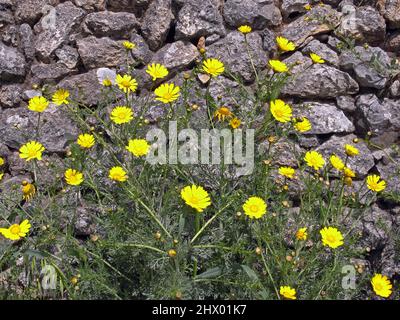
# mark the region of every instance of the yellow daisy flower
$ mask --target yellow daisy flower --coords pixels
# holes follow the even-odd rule
[[[0,166],[4,165],[5,161],[3,157],[0,157]]]
[[[134,156],[139,157],[147,155],[148,151],[149,153],[150,146],[146,140],[142,139],[132,139],[128,141],[128,146],[126,146],[126,149],[134,155]]]
[[[280,295],[287,299],[294,300],[296,300],[296,291],[295,289],[290,287],[291,286],[281,286],[280,289]]]
[[[258,219],[262,217],[266,212],[267,206],[264,200],[259,197],[250,197],[243,205],[243,209],[246,215],[250,217],[252,219]]]
[[[350,178],[355,178],[356,175],[354,171],[347,167],[344,167],[343,169],[343,173],[345,177]]]
[[[115,181],[122,182],[126,181],[128,178],[127,172],[121,167],[120,166],[116,166],[116,167],[111,168],[109,172],[109,177],[110,179]]]
[[[116,77],[116,82],[118,86],[123,92],[127,93],[136,91],[138,85],[136,80],[129,75],[126,75],[122,76],[118,74]]]
[[[3,179],[4,173],[0,172],[0,181]]]
[[[35,141],[31,141],[23,145],[19,150],[19,155],[21,159],[26,159],[24,160],[29,161],[33,159],[41,160],[42,158],[42,154],[45,150],[45,149],[41,143]]]
[[[169,84],[167,83],[159,86],[154,92],[157,97],[156,100],[160,101],[166,104],[171,103],[175,101],[179,98],[180,94],[180,87],[176,86],[172,83]]]
[[[124,48],[128,50],[131,50],[135,48],[136,46],[137,45],[129,41],[124,41],[123,44]]]
[[[339,171],[341,171],[343,170],[345,165],[344,164],[340,157],[339,157],[336,155],[331,155],[330,160],[331,165],[336,169]]]
[[[318,170],[324,166],[325,162],[321,154],[315,151],[308,151],[305,155],[304,159],[309,167],[311,167],[315,169],[316,170]]]
[[[35,194],[36,192],[36,190],[35,186],[27,181],[23,180],[21,184],[22,186],[21,190],[23,194],[23,199],[27,201],[31,200]]]
[[[223,73],[225,70],[224,64],[220,61],[217,59],[212,58],[205,60],[203,63],[203,71],[212,76],[212,77],[216,77]]]
[[[307,228],[305,227],[301,228],[296,232],[296,239],[300,241],[303,241],[307,240],[308,235],[307,230]]]
[[[351,145],[347,144],[345,146],[345,151],[347,155],[351,157],[355,156],[359,154],[359,150],[355,147]]]
[[[375,274],[371,280],[371,284],[375,293],[380,296],[386,298],[387,298],[391,295],[392,291],[392,285],[388,277],[381,274]]]
[[[343,245],[343,239],[344,239],[340,231],[337,229],[333,227],[324,227],[324,228],[320,230],[320,233],[322,238],[322,242],[324,246],[328,246],[332,248],[336,248]]]
[[[94,146],[95,142],[95,137],[91,134],[82,134],[78,136],[77,143],[80,146],[85,149],[88,149]]]
[[[41,113],[42,112],[46,110],[49,104],[49,102],[45,97],[41,96],[35,96],[29,100],[28,109],[32,111]]]
[[[63,104],[69,104],[69,103],[68,99],[70,95],[69,91],[68,91],[64,89],[59,89],[53,94],[52,99],[53,103],[59,106]]]
[[[283,123],[289,122],[292,116],[292,111],[291,107],[282,100],[278,99],[275,100],[270,102],[270,109],[271,113],[276,120]]]
[[[241,120],[237,118],[233,118],[230,122],[230,126],[234,129],[235,129],[239,128],[241,124]]]
[[[310,57],[314,63],[318,64],[322,64],[325,63],[325,60],[320,57],[320,56],[314,53],[310,53]]]
[[[8,228],[0,228],[0,234],[1,234],[6,238],[14,241],[19,240],[27,235],[31,227],[31,226],[28,220],[24,220],[22,223],[18,224],[14,224],[12,225]]]
[[[156,64],[154,63],[147,66],[146,73],[147,73],[151,76],[153,81],[157,80],[155,79],[160,79],[164,78],[169,74],[168,69],[163,65],[158,63]]]
[[[194,185],[190,185],[192,186],[187,186],[182,189],[181,192],[181,197],[185,202],[187,205],[193,208],[199,212],[203,212],[207,207],[211,205],[211,200],[208,193],[203,187]]]
[[[83,173],[80,172],[74,169],[67,169],[65,173],[65,179],[68,185],[77,186],[81,184],[84,180]]]
[[[288,72],[289,70],[286,64],[278,60],[269,60],[269,64],[272,69],[276,72],[281,73]]]
[[[124,106],[116,106],[112,111],[110,115],[110,118],[114,123],[119,124],[125,124],[131,122],[133,118],[133,112],[131,108]]]
[[[295,129],[300,132],[306,132],[311,130],[312,126],[310,121],[305,117],[304,117],[299,121],[296,120],[294,124]]]
[[[294,43],[283,37],[279,36],[276,39],[277,44],[280,50],[284,52],[290,51],[294,51],[296,48]]]
[[[240,32],[243,34],[247,34],[251,32],[252,30],[253,29],[249,26],[247,25],[243,25],[239,27],[238,30]]]
[[[214,113],[214,117],[219,119],[217,120],[220,121],[225,121],[225,118],[231,118],[233,115],[231,111],[228,107],[221,107]]]
[[[295,169],[294,169],[290,167],[280,167],[278,171],[280,175],[281,175],[287,178],[291,179],[293,178],[295,173]]]
[[[366,180],[368,189],[372,190],[370,191],[378,192],[383,191],[386,187],[386,182],[383,180],[379,180],[381,179],[380,176],[376,175],[369,175]]]
[[[312,9],[310,8],[312,8],[310,4],[306,4],[305,6],[304,4],[304,9],[308,11]]]

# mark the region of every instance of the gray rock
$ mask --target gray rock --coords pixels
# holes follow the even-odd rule
[[[374,45],[380,43],[385,36],[386,25],[384,19],[380,15],[378,11],[372,7],[368,6],[356,7],[349,4],[342,7],[343,16],[339,27],[335,32],[340,35],[354,39],[361,42],[367,42]]]
[[[356,110],[355,99],[354,97],[350,96],[337,96],[336,99],[336,103],[339,109],[343,110],[343,111],[351,113],[355,111]]]
[[[226,23],[231,27],[236,28],[242,25],[250,25],[254,29],[263,29],[270,26],[279,26],[282,20],[280,9],[276,7],[274,3],[270,1],[250,0],[229,0],[225,2],[224,9],[224,18]]]
[[[109,38],[97,38],[93,36],[88,37],[77,41],[77,45],[79,54],[86,69],[90,69],[104,67],[112,67],[119,66],[127,62],[127,58],[128,56],[126,50],[123,46],[122,41],[115,41]]]
[[[134,12],[137,17],[141,17],[152,1],[153,0],[107,0],[107,8],[112,11],[117,11]]]
[[[375,165],[373,156],[372,155],[366,144],[362,141],[356,144],[352,141],[357,137],[353,134],[344,136],[340,136],[334,135],[329,140],[325,142],[319,147],[316,150],[322,153],[327,161],[332,154],[336,154],[345,160],[346,156],[344,149],[345,144],[353,145],[359,149],[360,154],[354,157],[349,157],[348,162],[348,166],[354,170],[356,174],[356,179],[360,179],[364,178]]]
[[[313,40],[303,48],[302,52],[309,55],[310,53],[314,53],[317,54],[328,63],[336,67],[338,66],[339,62],[339,58],[336,52],[331,49],[326,45],[317,40]]]
[[[25,23],[20,26],[19,31],[20,41],[21,47],[23,50],[24,54],[28,61],[32,61],[34,58],[35,54],[34,39],[34,35],[32,29],[29,25]]]
[[[332,67],[324,65],[314,65],[298,74],[283,87],[282,92],[284,95],[308,98],[317,98],[321,97],[328,98],[335,98],[336,96],[343,95],[354,94],[358,92],[359,88],[357,82],[352,79],[350,75]]]
[[[360,114],[360,119],[358,125],[362,127],[366,131],[370,131],[373,133],[373,137],[371,137],[371,141],[379,145],[388,146],[396,141],[400,135],[400,102],[397,100],[393,100],[386,98],[381,102],[374,94],[366,94],[358,97],[356,104],[358,110]]]
[[[22,93],[23,90],[21,85],[17,84],[12,84],[10,85],[5,85],[0,87],[0,107],[3,108],[10,108],[17,107],[21,101],[21,97]]]
[[[189,66],[196,60],[199,55],[197,48],[192,44],[188,42],[179,41],[169,44],[168,44],[161,49],[154,55],[152,60],[159,63],[164,64],[171,74],[169,75],[171,76]]]
[[[392,84],[389,89],[390,96],[393,97],[400,97],[400,80],[395,80]]]
[[[26,62],[25,58],[17,49],[7,46],[0,42],[0,81],[5,81],[16,82],[20,80],[25,76],[26,72]]]
[[[51,57],[55,50],[59,48],[63,44],[68,41],[68,38],[71,33],[80,23],[85,13],[85,11],[75,6],[69,1],[57,5],[55,8],[49,10],[49,13],[45,16],[36,24],[34,29],[37,35],[35,42],[36,51],[39,58],[44,62],[49,62]]]
[[[130,41],[136,44],[136,45],[135,49],[131,51],[131,54],[134,60],[137,65],[142,65],[142,64],[146,65],[152,61],[153,53],[149,48],[147,44],[143,38],[138,34],[133,32],[130,38]]]
[[[164,43],[167,37],[171,25],[174,18],[173,14],[171,10],[171,0],[154,0],[150,5],[145,14],[143,18],[142,31],[142,35],[146,40],[151,50],[155,51],[161,47]]]
[[[97,70],[95,69],[85,73],[68,77],[64,79],[59,83],[57,87],[66,89],[70,91],[72,97],[82,103],[89,106],[97,104],[101,99],[101,93],[103,88],[100,84],[97,77]]]
[[[68,68],[73,69],[77,67],[79,60],[79,55],[78,51],[74,48],[68,45],[64,45],[55,51],[55,55],[56,55],[58,59],[58,63],[61,63],[68,67]]]
[[[381,209],[376,205],[373,205],[372,207],[366,210],[363,214],[362,223],[363,227],[363,231],[362,242],[364,246],[368,247],[372,250],[383,249],[381,248],[385,247],[389,239],[393,223],[391,215],[385,211]]]
[[[291,14],[296,13],[294,14],[306,12],[306,8],[305,10],[304,6],[310,3],[308,0],[284,0],[282,1],[281,10],[282,14],[285,19],[287,19]]]
[[[275,143],[270,146],[270,144],[267,140],[261,143],[258,148],[258,152],[261,156],[268,153],[269,158],[270,156],[273,161],[273,164],[277,166],[288,166],[296,168],[298,167],[298,161],[296,155],[300,154],[302,151],[300,147],[292,142],[283,139]]]
[[[290,68],[290,73],[295,75],[304,71],[305,71],[313,65],[313,64],[312,60],[308,57],[303,55],[300,51],[297,51],[291,55],[287,58],[282,61]]]
[[[396,52],[400,51],[400,32],[396,32],[389,36],[385,45],[386,50],[394,52]]]
[[[106,9],[106,0],[74,0],[74,4],[79,7],[83,8],[85,10],[90,12],[95,11],[102,11]]]
[[[367,87],[379,89],[384,88],[389,78],[390,59],[386,53],[379,47],[369,47],[365,48],[357,45],[352,51],[348,50],[343,52],[340,56],[340,67],[347,71],[353,71],[358,82],[361,87]]]
[[[213,35],[217,36],[214,42],[219,38],[225,36],[226,33],[222,17],[219,10],[220,0],[206,0],[201,2],[194,0],[186,1],[179,13],[177,18],[175,40],[189,40],[193,39],[196,40],[203,36],[207,37]]]
[[[267,28],[260,32],[260,36],[262,37],[263,45],[263,49],[268,52],[271,53],[277,50],[276,38],[275,33]]]
[[[387,164],[385,164],[381,162],[377,164],[377,168],[381,177],[386,181],[386,187],[385,191],[387,192],[400,193],[400,160],[397,156],[397,158],[391,158],[394,160],[390,160]]]
[[[294,115],[299,117],[304,116],[308,118],[312,125],[312,129],[306,133],[309,134],[319,134],[342,133],[349,133],[354,132],[355,128],[351,121],[349,120],[341,110],[337,109],[335,105],[330,103],[308,102],[304,102],[304,104],[294,106]]]
[[[61,109],[52,104],[46,111],[42,113],[41,118],[40,141],[49,152],[64,152],[66,147],[70,142],[75,140],[78,134],[78,129]],[[19,149],[20,146],[36,136],[37,119],[37,115],[26,108],[13,108],[11,109],[5,109],[0,116],[0,129],[2,133],[0,140],[10,148]]]
[[[287,25],[283,26],[282,32],[282,36],[283,36],[292,41],[298,46],[299,46],[308,40],[311,36],[323,33],[326,33],[332,30],[339,25],[340,21],[341,14],[332,8],[328,4],[323,6],[316,6],[314,7],[304,15],[292,22]]]
[[[233,73],[240,77],[247,82],[253,82],[255,79],[255,75],[248,56],[244,37],[239,31],[232,31],[223,39],[222,39],[208,47],[208,56],[218,58],[225,63],[227,68]],[[254,32],[247,35],[247,40],[250,52],[251,52],[255,68],[259,70],[264,69],[268,60],[267,56],[262,47],[262,40],[259,34]]]
[[[392,28],[400,28],[400,1],[398,0],[378,0],[377,3],[377,7],[380,12],[384,17],[387,22],[389,27]]]
[[[76,220],[74,224],[74,232],[76,236],[88,236],[94,233],[95,231],[95,227],[92,220],[91,215],[94,213],[88,208],[82,207],[78,207],[80,208],[77,208],[77,215]]]
[[[47,7],[56,5],[60,2],[57,0],[25,0],[23,1],[16,1],[16,5],[15,16],[17,22],[21,24],[23,23],[27,23],[31,25],[35,24],[39,20],[43,14],[46,14]]]
[[[139,24],[137,20],[135,15],[131,13],[121,12],[116,13],[108,11],[104,11],[102,12],[91,13],[86,16],[84,23],[89,32],[96,36],[101,37],[126,38],[134,29],[138,28]]]
[[[34,82],[37,84],[50,83],[54,83],[59,81],[65,77],[70,75],[74,72],[78,71],[67,68],[64,64],[57,63],[49,64],[38,63],[40,64],[35,64],[31,66],[32,77]]]

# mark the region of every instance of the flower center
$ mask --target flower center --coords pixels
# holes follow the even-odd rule
[[[10,230],[10,233],[15,234],[19,234],[21,230],[19,225],[17,224],[15,224],[11,226],[9,230]]]
[[[193,195],[192,194],[191,201],[193,204],[198,204],[199,202],[199,200],[197,196]]]
[[[121,84],[122,84],[123,87],[128,88],[130,87],[130,81],[128,80],[122,80]]]
[[[253,212],[257,212],[259,208],[258,207],[257,205],[251,205],[250,207],[250,211]]]
[[[331,235],[328,235],[327,238],[328,242],[332,243],[336,242],[336,240],[335,236]]]
[[[383,288],[383,287],[381,283],[375,283],[375,288],[377,291],[381,291]]]

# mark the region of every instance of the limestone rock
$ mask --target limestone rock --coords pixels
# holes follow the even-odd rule
[[[25,76],[26,72],[26,61],[24,56],[16,49],[12,47],[9,47],[0,42],[0,82],[4,81],[17,82],[21,80]]]

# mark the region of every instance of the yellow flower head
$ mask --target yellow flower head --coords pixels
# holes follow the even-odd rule
[[[45,148],[44,149],[43,145],[38,142],[34,141],[30,141],[24,145],[19,149],[19,155],[21,159],[26,159],[24,160],[29,161],[33,159],[41,160],[42,158],[42,152],[44,152]]]
[[[157,79],[161,79],[166,77],[169,73],[167,69],[164,65],[157,63],[158,64],[153,63],[153,64],[147,66],[146,73],[147,73],[151,76],[153,81],[154,81]]]
[[[65,173],[65,179],[68,185],[77,186],[81,184],[84,180],[83,174],[80,172],[74,169],[67,169]]]
[[[380,296],[386,298],[387,298],[391,295],[392,291],[392,285],[388,277],[381,274],[375,274],[371,280],[371,284],[375,293]]]
[[[223,73],[225,70],[224,64],[220,61],[217,59],[212,58],[205,60],[203,63],[203,71],[212,76],[212,77],[216,77]]]
[[[355,178],[356,175],[355,172],[348,167],[344,167],[343,169],[343,173],[345,177],[350,178]]]
[[[63,104],[69,104],[69,103],[68,99],[70,95],[69,91],[68,91],[64,89],[59,89],[53,94],[52,99],[53,103],[54,103],[58,106],[62,105]]]
[[[28,109],[32,111],[38,112],[40,113],[46,110],[49,104],[49,102],[45,97],[41,96],[35,96],[29,100]]]
[[[347,155],[351,157],[355,156],[359,154],[359,150],[355,147],[351,145],[347,144],[345,146],[345,151]]]
[[[217,120],[219,121],[224,121],[226,117],[229,118],[231,118],[233,115],[230,109],[229,108],[224,106],[224,107],[219,108],[214,114],[214,117],[219,119]]]
[[[0,157],[0,166],[4,165],[5,161],[3,157]]]
[[[281,286],[280,289],[280,295],[287,299],[294,300],[296,300],[296,291],[295,289],[290,287],[291,286]]]
[[[230,126],[234,129],[235,129],[239,128],[241,124],[241,120],[235,117],[236,118],[233,118],[230,122]]]
[[[0,234],[1,234],[6,238],[14,241],[22,238],[26,236],[29,231],[31,227],[31,226],[28,220],[24,220],[22,223],[18,224],[14,224],[12,225],[8,228],[0,228]]]
[[[243,25],[239,27],[238,30],[240,32],[243,34],[247,34],[251,32],[252,30],[253,29],[249,26],[247,25]]]
[[[325,60],[324,60],[318,55],[314,53],[310,53],[310,57],[314,63],[319,64],[321,64],[325,63]]]
[[[315,169],[316,170],[318,170],[324,166],[325,162],[321,154],[315,151],[311,151],[307,152],[304,159],[309,167],[311,167]]]
[[[289,51],[294,51],[295,49],[296,48],[294,43],[283,37],[278,36],[276,39],[277,44],[280,50],[284,52]]]
[[[102,81],[102,85],[105,87],[111,87],[112,85],[112,81],[109,79],[105,79]]]
[[[258,219],[262,217],[266,212],[267,206],[264,200],[258,197],[253,196],[255,197],[250,197],[243,205],[243,209],[246,215],[250,217],[252,219]]]
[[[304,228],[300,228],[296,233],[296,239],[300,241],[304,241],[307,240],[308,235],[307,230],[307,229],[305,226]]]
[[[386,182],[383,180],[379,180],[381,179],[380,176],[376,175],[369,175],[366,180],[368,189],[373,190],[371,191],[378,192],[383,191],[386,187]]]
[[[0,172],[0,181],[3,179],[4,173]]]
[[[123,124],[131,122],[131,121],[133,118],[133,112],[131,108],[124,106],[116,106],[112,111],[110,115],[110,118],[114,123],[119,124]]]
[[[281,73],[288,72],[289,70],[286,64],[278,60],[269,60],[269,64],[272,69],[276,72]]]
[[[80,134],[77,140],[77,144],[82,147],[82,148],[87,149],[91,148],[95,143],[95,139],[93,135],[91,134]]]
[[[192,186],[187,186],[182,189],[181,192],[181,197],[185,202],[188,205],[193,208],[197,210],[197,212],[203,212],[207,207],[211,205],[211,200],[208,193],[203,187],[194,185],[190,185]]]
[[[179,98],[180,94],[180,87],[176,86],[172,83],[169,84],[167,83],[159,86],[154,92],[157,97],[156,100],[160,101],[166,104],[171,103],[175,101]]]
[[[21,184],[22,186],[21,190],[23,194],[23,199],[27,201],[31,200],[35,194],[36,192],[36,190],[35,186],[27,181],[23,180]]]
[[[290,167],[280,167],[278,171],[280,175],[281,175],[287,178],[291,179],[293,178],[295,173],[295,169],[294,169]]]
[[[126,75],[122,76],[118,74],[116,77],[116,82],[118,86],[123,92],[127,93],[136,91],[138,85],[136,80],[129,75]]]
[[[343,170],[345,165],[344,164],[340,157],[339,157],[336,155],[331,155],[330,160],[330,162],[333,167],[339,171]]]
[[[324,227],[324,228],[320,230],[320,233],[322,238],[322,242],[324,246],[328,246],[332,248],[336,248],[343,245],[343,239],[344,239],[340,231],[337,229],[333,227]]]
[[[136,46],[137,45],[129,41],[124,41],[123,44],[124,48],[128,50],[131,50],[135,48]]]
[[[126,181],[128,178],[127,173],[122,167],[118,166],[111,168],[109,172],[109,177],[110,179],[115,181],[122,182]]]
[[[306,4],[305,6],[304,4],[304,9],[308,11],[312,9],[310,8],[312,8],[310,4]]]
[[[282,100],[278,99],[275,100],[270,102],[270,109],[271,113],[276,120],[283,123],[289,122],[292,116],[292,111],[291,107]]]
[[[137,157],[145,156],[149,152],[150,146],[146,140],[142,139],[131,139],[126,147],[127,150]]]
[[[295,129],[300,132],[306,132],[311,130],[312,126],[310,121],[305,117],[303,117],[300,122],[296,120],[294,124]]]

